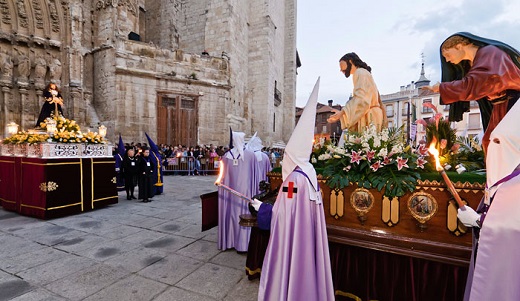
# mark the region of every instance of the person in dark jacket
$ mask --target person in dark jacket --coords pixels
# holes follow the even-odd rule
[[[134,189],[136,185],[139,172],[137,171],[139,170],[138,163],[138,159],[135,155],[135,150],[132,148],[128,148],[122,162],[122,173],[124,178],[126,194],[127,194],[127,200],[136,199],[134,195]]]
[[[139,193],[138,195],[139,199],[142,199],[142,202],[150,202],[152,197],[154,196],[154,192],[153,171],[157,167],[155,161],[150,158],[150,151],[147,147],[143,147],[140,159],[138,165],[139,181],[138,185],[139,189]]]

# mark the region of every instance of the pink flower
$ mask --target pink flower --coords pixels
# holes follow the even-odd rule
[[[392,158],[391,160],[390,156],[385,156],[383,161],[382,163],[383,165],[387,165],[391,163],[392,162]]]
[[[417,150],[418,154],[422,156],[424,156],[428,155],[428,149],[425,144],[420,144]]]
[[[378,159],[378,161],[370,166],[371,169],[375,172],[382,166],[380,161]]]
[[[408,158],[404,159],[403,158],[399,156],[400,157],[397,157],[398,170],[400,170],[404,167],[407,167],[408,169],[408,165],[406,164],[408,160]]]
[[[436,125],[436,129],[438,129],[438,125],[441,118],[442,118],[442,114],[441,113],[437,113],[434,117],[434,118]]]
[[[451,149],[452,152],[456,154],[456,152],[457,154],[460,147],[460,144],[459,143],[455,143],[455,145],[454,143]]]
[[[375,151],[368,151],[367,154],[367,160],[369,161],[373,159],[375,155]]]
[[[425,102],[421,105],[423,105],[423,107],[427,107],[432,109],[437,113],[438,113],[437,108],[438,107],[434,106],[431,102]]]
[[[416,162],[417,166],[418,167],[422,169],[424,169],[424,165],[427,161],[422,158],[418,158]]]
[[[352,151],[351,159],[351,163],[357,163],[359,164],[361,159],[364,158],[361,155],[362,152],[358,153],[356,151]]]
[[[440,146],[441,149],[445,149],[447,145],[447,140],[445,139],[441,139]]]
[[[419,124],[424,126],[425,128],[427,125],[427,124],[425,120],[421,119],[420,120],[416,120],[416,124]]]

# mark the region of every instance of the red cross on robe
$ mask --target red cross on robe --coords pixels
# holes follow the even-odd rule
[[[287,198],[293,198],[293,193],[297,193],[297,187],[294,187],[294,182],[290,182],[289,181],[288,186],[282,188],[282,192],[288,192]]]

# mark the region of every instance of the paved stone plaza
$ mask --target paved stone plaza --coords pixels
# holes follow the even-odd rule
[[[102,209],[72,216],[45,221],[23,216],[0,209],[0,300],[143,300],[174,301],[191,300],[256,300],[259,280],[249,281],[244,270],[246,256],[233,250],[221,251],[217,249],[217,227],[201,233],[201,208],[199,195],[217,190],[213,184],[216,176],[168,176],[164,178],[165,194],[154,197],[152,203],[142,203],[135,200],[127,201],[125,192],[121,192],[118,204]]]

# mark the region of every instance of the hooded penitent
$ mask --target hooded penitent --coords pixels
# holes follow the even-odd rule
[[[146,132],[145,134],[147,139],[150,147],[150,156],[156,163],[156,168],[153,172],[153,178],[155,191],[155,195],[161,194],[163,191],[163,182],[162,161],[162,157],[159,151],[158,147],[155,143],[149,136]]]
[[[518,199],[520,192],[520,179],[518,167],[520,163],[520,124],[517,119],[520,114],[520,103],[517,102],[504,117],[491,134],[486,160],[487,182],[490,196],[489,207],[482,221],[476,254],[472,261],[466,287],[465,300],[520,300],[520,287],[518,283],[520,276],[520,261],[514,260],[520,247],[520,203]],[[474,240],[474,250],[477,244]]]
[[[268,181],[267,173],[268,173],[272,170],[272,166],[268,155],[261,151],[263,150],[262,140],[257,136],[256,132],[251,139],[247,142],[246,149],[252,151],[256,158],[256,162],[258,170],[257,176],[255,180],[255,184],[256,182],[259,190],[259,183],[262,181]]]
[[[231,134],[230,150],[229,151],[226,155],[227,158],[234,159],[240,159],[244,162],[244,156],[243,158],[245,139],[245,133],[241,132],[236,132],[232,131]]]
[[[276,201],[272,209],[271,234],[262,268],[259,290],[258,300],[334,300],[334,295],[324,211],[321,202],[321,198],[315,170],[309,161],[313,143],[314,129],[319,83],[319,78],[301,116],[286,147],[282,167],[283,182]],[[270,205],[264,203],[260,206],[259,217],[266,207]]]
[[[231,137],[230,150],[223,157],[221,161],[223,172],[221,183],[235,190],[244,195],[251,197],[259,192],[258,184],[256,181],[258,174],[257,160],[253,152],[244,149],[244,142],[245,134],[241,132],[235,132],[231,131]],[[239,226],[240,214],[249,214],[248,203],[242,199],[232,194],[226,190],[220,187],[218,193],[219,218],[218,241],[218,249],[225,250],[233,247],[238,251],[243,252],[247,251],[250,235],[250,227]]]

